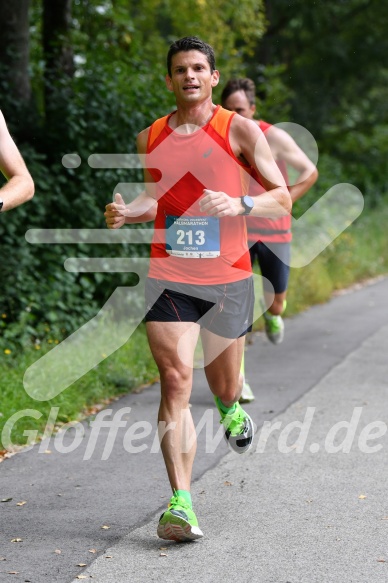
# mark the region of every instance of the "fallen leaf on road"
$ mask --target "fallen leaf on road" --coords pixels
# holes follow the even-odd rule
[[[75,579],[85,579],[89,578],[89,576],[83,575],[79,575],[75,577],[77,578]]]
[[[226,481],[224,483],[225,486],[231,486],[234,484],[230,483],[232,482]]]
[[[96,549],[90,549],[89,552],[94,554],[98,552],[97,551]]]
[[[59,549],[57,549],[53,552],[56,554],[61,554],[61,550]]]
[[[19,574],[19,572],[15,571],[11,571],[7,572],[7,574]]]
[[[388,517],[384,517],[382,518],[380,519],[382,520],[388,520]]]
[[[367,497],[367,496],[362,494],[357,498],[362,499],[366,499]]]
[[[82,567],[84,567],[88,565],[84,563],[80,563],[78,564],[77,565],[77,566]]]
[[[16,454],[18,450],[20,450],[22,446],[20,446],[20,448],[16,450],[11,452],[6,450],[0,450],[0,463],[5,459],[7,459],[11,457]]]
[[[384,563],[387,561],[385,559],[381,558],[376,560],[378,561],[376,562],[380,562]]]
[[[53,452],[50,450],[45,450],[44,453],[46,454],[50,454]]]
[[[100,527],[102,528],[100,529],[110,529],[110,526],[104,525]]]
[[[160,556],[169,556],[165,553],[160,553]]]
[[[0,561],[4,561],[7,559],[4,557],[0,557]]]
[[[163,551],[165,550],[168,550],[168,547],[161,547],[158,549]]]
[[[24,540],[20,538],[13,538],[15,539],[11,539],[11,542],[15,543],[20,542],[21,542]]]
[[[113,556],[105,556],[106,559],[110,559],[114,557]]]
[[[1,501],[2,503],[11,501],[12,499],[12,497],[7,498],[1,499]]]
[[[23,506],[28,503],[26,502],[28,501],[21,501],[16,504],[18,506]]]

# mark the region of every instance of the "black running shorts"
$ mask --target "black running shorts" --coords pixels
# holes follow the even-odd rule
[[[196,285],[172,282],[153,278],[147,278],[145,288],[146,310],[145,321],[171,322],[199,322],[202,327],[220,336],[232,339],[245,335],[253,320],[254,293],[252,276],[245,279],[232,283],[217,285]]]

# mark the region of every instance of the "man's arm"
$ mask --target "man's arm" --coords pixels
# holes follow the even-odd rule
[[[3,201],[2,212],[9,210],[31,199],[34,194],[34,184],[31,176],[16,145],[8,131],[4,117],[0,110],[0,170],[7,180],[7,182],[0,190],[0,199]]]
[[[296,143],[292,137],[285,131],[272,125],[264,134],[267,139],[271,150],[276,160],[281,160],[292,167],[299,172],[299,174],[294,185],[289,185],[289,190],[293,202],[302,197],[313,185],[317,180],[318,176],[318,172],[316,167]]]
[[[258,174],[265,189],[264,193],[252,197],[254,205],[250,215],[271,218],[277,218],[289,214],[292,207],[292,201],[283,177],[273,157],[265,136],[256,123],[239,115],[235,115],[230,126],[229,141],[234,154],[238,158],[244,161],[254,168]],[[240,198],[232,198],[225,193],[205,190],[205,195],[200,204],[201,210],[212,216],[219,218],[226,216],[235,216],[245,213]]]
[[[154,197],[154,182],[148,170],[144,169],[145,190],[129,204],[127,206],[119,193],[115,194],[115,203],[106,204],[106,211],[104,214],[108,228],[116,229],[121,227],[125,224],[130,224],[154,221],[157,209],[157,202]],[[149,128],[140,133],[137,139],[138,154],[145,154]]]

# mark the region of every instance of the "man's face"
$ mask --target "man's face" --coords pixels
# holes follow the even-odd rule
[[[244,117],[252,120],[255,112],[255,104],[251,105],[244,91],[245,90],[238,90],[232,94],[227,98],[223,104],[223,107],[231,111],[234,111]]]
[[[178,102],[190,103],[191,102],[195,103],[211,96],[213,87],[217,85],[219,81],[219,73],[216,69],[212,74],[206,55],[198,51],[193,50],[185,52],[179,52],[172,57],[171,70],[171,76],[167,75],[166,80],[167,88],[174,93]]]

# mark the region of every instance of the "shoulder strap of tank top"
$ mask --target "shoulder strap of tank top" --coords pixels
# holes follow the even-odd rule
[[[263,120],[259,120],[258,123],[259,126],[262,131],[264,132],[269,128],[273,125]]]
[[[230,123],[232,119],[235,114],[235,112],[230,111],[220,107],[209,123],[213,128],[222,138],[226,138],[229,129]]]
[[[152,145],[159,136],[163,130],[166,124],[169,115],[167,115],[163,117],[156,120],[151,126],[149,131],[147,147],[147,151],[149,150]]]

